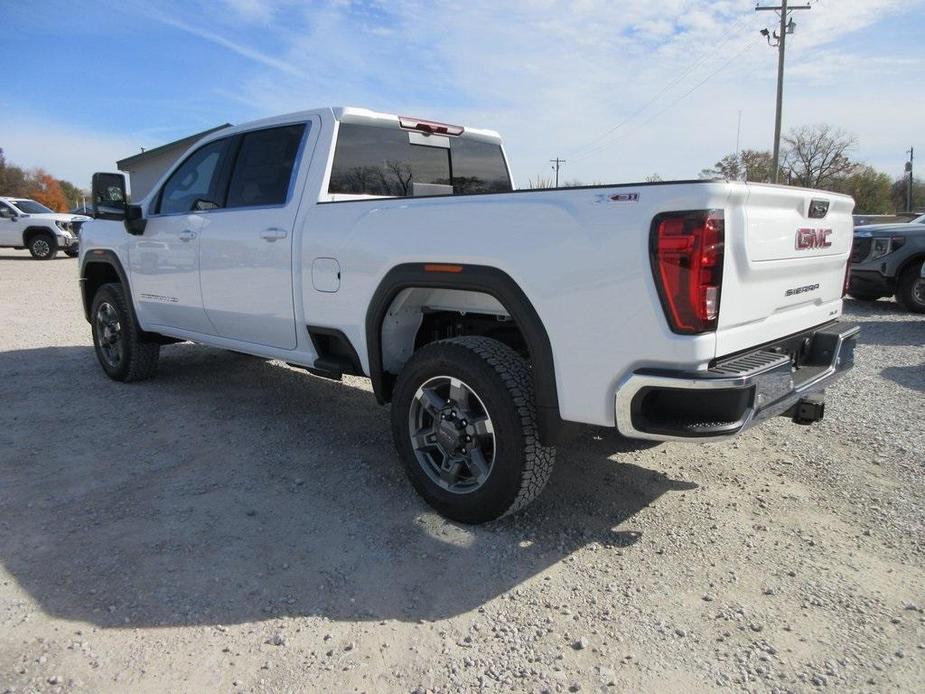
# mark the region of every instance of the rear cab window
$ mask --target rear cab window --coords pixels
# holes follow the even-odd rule
[[[440,194],[461,194],[511,192],[513,188],[500,144],[463,136],[427,136],[419,132],[392,127],[341,122],[339,129],[328,190],[332,200],[350,199],[356,196],[395,197],[422,196]]]

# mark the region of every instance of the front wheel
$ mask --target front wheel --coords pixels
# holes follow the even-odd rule
[[[463,523],[484,523],[524,508],[541,493],[552,471],[556,450],[539,442],[532,379],[526,362],[510,348],[500,342],[482,337],[461,337],[428,344],[413,355],[399,375],[393,395],[392,412],[393,437],[409,479],[420,495],[443,516]]]
[[[95,294],[91,309],[91,328],[96,355],[105,373],[114,380],[126,382],[144,380],[154,376],[158,366],[160,344],[142,339],[142,334],[130,310],[122,285],[117,283],[109,283],[100,287]]]
[[[54,236],[48,233],[38,233],[29,240],[28,248],[33,258],[44,260],[50,260],[56,257],[58,249]]]
[[[897,283],[896,299],[900,303],[909,311],[916,313],[925,313],[925,279],[921,275],[921,265],[916,265],[906,269],[900,277]]]

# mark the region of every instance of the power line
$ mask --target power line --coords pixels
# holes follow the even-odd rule
[[[752,40],[748,39],[739,50],[703,79],[687,91],[645,120],[638,124],[639,126],[646,125],[659,116],[672,108],[677,104],[702,86],[724,69],[751,46]],[[619,139],[612,140],[573,158],[575,160],[582,160],[616,143]]]
[[[735,37],[735,33],[750,15],[743,15],[728,31],[727,38],[715,46],[711,45],[707,50],[702,53],[698,59],[691,63],[683,70],[665,85],[652,97],[629,116],[623,119],[615,125],[596,136],[590,141],[573,151],[573,156],[583,154],[583,150],[589,149],[639,115],[655,102],[670,89],[681,82],[686,77],[708,59],[713,57]]]

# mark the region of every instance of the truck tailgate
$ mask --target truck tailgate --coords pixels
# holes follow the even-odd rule
[[[847,262],[853,238],[852,198],[840,194],[764,184],[747,184],[737,188],[726,211],[725,232],[725,257],[716,349],[717,356],[723,356],[821,324],[839,317]]]

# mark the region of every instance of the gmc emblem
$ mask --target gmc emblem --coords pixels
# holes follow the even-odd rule
[[[796,233],[796,242],[795,246],[796,250],[805,250],[817,248],[826,248],[831,247],[832,243],[829,237],[832,233],[832,229],[799,228]]]

